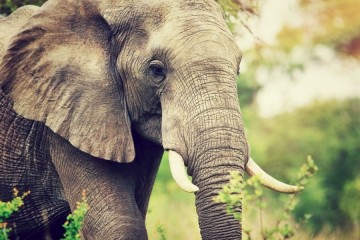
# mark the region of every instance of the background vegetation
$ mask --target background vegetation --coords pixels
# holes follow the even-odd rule
[[[0,14],[7,15],[11,14],[14,10],[22,6],[29,5],[35,5],[40,6],[47,0],[0,0]]]
[[[300,225],[300,232],[292,239],[359,239],[360,235],[360,176],[359,172],[360,166],[360,101],[359,96],[345,97],[341,100],[333,98],[318,98],[299,108],[294,108],[270,117],[261,115],[258,100],[259,93],[270,83],[276,84],[274,77],[280,72],[282,76],[287,76],[289,82],[293,82],[310,67],[328,63],[319,54],[319,48],[331,53],[330,61],[337,61],[343,67],[338,82],[343,81],[350,77],[355,67],[360,67],[360,6],[356,0],[320,0],[316,1],[294,0],[296,9],[303,16],[294,24],[283,24],[277,33],[274,41],[266,42],[257,35],[252,23],[258,21],[267,12],[261,7],[271,0],[218,0],[225,10],[228,24],[238,39],[252,39],[251,47],[244,49],[241,75],[238,78],[239,99],[241,104],[248,138],[251,145],[252,156],[269,172],[276,177],[285,181],[296,181],[296,174],[308,155],[312,155],[320,170],[309,184],[304,192],[298,195],[299,201],[290,220]],[[147,225],[151,239],[190,239],[200,239],[193,195],[181,192],[171,178],[166,154],[158,174],[150,204]],[[282,214],[281,210],[286,200],[286,196],[264,189],[264,194],[268,207],[262,210],[263,225],[273,225],[276,217]],[[39,0],[16,1],[0,0],[0,13],[6,15],[19,6],[26,4],[41,4]],[[259,216],[254,213],[244,216],[244,226],[253,229],[260,229]],[[310,77],[314,84],[309,90],[318,87],[319,78],[315,75]],[[305,223],[299,220],[306,213],[311,213],[312,217]],[[317,89],[320,96],[322,92],[321,87]],[[360,84],[360,76],[356,81]]]

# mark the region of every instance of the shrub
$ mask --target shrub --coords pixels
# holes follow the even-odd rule
[[[14,197],[11,201],[7,202],[0,201],[0,240],[6,240],[8,239],[8,235],[11,231],[11,229],[7,227],[7,223],[5,222],[14,212],[18,211],[23,204],[24,204],[23,200],[30,192],[25,193],[21,196],[19,196],[19,193],[17,189],[14,189]]]
[[[87,202],[85,190],[82,193],[82,200],[81,202],[77,202],[77,206],[73,213],[68,216],[67,220],[63,226],[64,227],[66,231],[62,240],[80,240],[80,231],[82,227],[84,219],[86,214],[89,209],[89,206]]]
[[[80,231],[86,214],[89,209],[89,206],[87,202],[85,191],[82,191],[82,202],[77,202],[77,206],[73,213],[68,216],[67,220],[63,226],[66,231],[63,240],[80,240]],[[4,202],[0,201],[0,240],[8,240],[9,238],[8,236],[12,229],[7,228],[6,218],[7,220],[12,214],[20,209],[24,204],[23,199],[31,192],[25,192],[22,196],[18,196],[18,191],[14,188],[14,194],[15,198],[8,202]]]
[[[233,215],[235,219],[241,221],[243,213],[241,212],[242,206],[245,206],[244,210],[248,210],[248,208],[252,207],[259,210],[260,214],[267,206],[263,198],[263,188],[261,185],[260,180],[256,177],[252,177],[245,181],[244,180],[240,173],[235,171],[230,173],[230,179],[229,183],[225,185],[214,200],[216,202],[225,204],[227,213]],[[296,194],[290,194],[287,203],[282,211],[282,215],[277,220],[275,225],[271,228],[266,228],[262,226],[262,218],[260,221],[262,238],[270,240],[275,239],[287,239],[295,235],[295,228],[288,223],[292,213],[297,203]],[[308,157],[307,162],[302,166],[298,175],[297,185],[304,187],[312,176],[318,171],[318,169],[311,157]],[[248,239],[251,239],[251,229],[242,229]],[[302,221],[306,221],[312,216],[308,214],[305,214]]]

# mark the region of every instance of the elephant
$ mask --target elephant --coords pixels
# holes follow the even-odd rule
[[[13,230],[13,238],[26,239],[60,239],[63,230],[61,226],[67,215],[76,208],[76,202],[81,199],[81,192],[85,190],[89,207],[81,233],[82,239],[148,239],[144,221],[154,181],[164,150],[169,152],[170,170],[181,189],[196,194],[196,206],[202,239],[241,239],[241,224],[225,212],[223,204],[214,202],[213,198],[228,180],[230,171],[246,171],[251,175],[259,175],[264,185],[282,192],[297,192],[299,188],[279,182],[268,175],[250,158],[237,92],[236,79],[242,54],[226,24],[221,7],[213,0],[156,0],[152,1],[136,0],[49,0],[40,7],[27,6],[0,20],[0,88],[0,200],[10,200],[14,187],[21,192],[30,191],[22,208],[9,219],[9,225]]]

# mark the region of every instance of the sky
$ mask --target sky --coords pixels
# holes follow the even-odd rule
[[[360,62],[355,60],[339,58],[332,50],[324,46],[319,46],[315,48],[316,61],[308,56],[304,49],[297,49],[294,53],[294,58],[305,59],[305,70],[297,72],[291,80],[287,74],[280,71],[276,71],[270,75],[263,73],[259,70],[257,80],[261,83],[263,87],[259,92],[257,96],[256,101],[259,107],[260,115],[264,117],[270,117],[286,111],[290,111],[310,103],[316,100],[339,99],[354,97],[360,97]],[[302,22],[301,15],[296,0],[278,1],[280,0],[264,0],[262,6],[261,17],[250,22],[250,26],[255,36],[259,37],[263,41],[268,44],[274,43],[276,34],[279,32],[284,24],[296,25]],[[239,44],[242,49],[252,48],[254,42],[253,37],[249,36],[248,39],[239,39]],[[243,55],[243,65],[241,69],[246,68],[246,55]]]

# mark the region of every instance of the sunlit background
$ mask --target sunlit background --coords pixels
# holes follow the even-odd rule
[[[303,0],[217,0],[225,10],[228,23],[243,53],[240,75],[237,80],[240,101],[247,134],[251,147],[251,154],[263,168],[277,178],[287,182],[295,182],[301,165],[306,161],[308,155],[312,156],[319,169],[304,191],[297,196],[298,202],[288,222],[295,227],[295,234],[291,239],[360,239],[360,123],[360,4],[358,0],[319,0],[315,1]],[[162,162],[151,198],[146,222],[150,239],[193,240],[201,239],[198,226],[193,194],[181,192],[171,177],[166,155]],[[289,196],[265,190],[264,202],[268,205],[261,212],[251,206],[244,206],[245,214],[243,222],[245,228],[251,231],[252,239],[262,239],[263,232],[275,225],[281,215]],[[0,1],[0,13],[6,15],[25,2],[18,0]],[[39,4],[45,0],[27,0],[26,3]],[[311,218],[305,222],[301,221],[306,214],[310,214]]]

